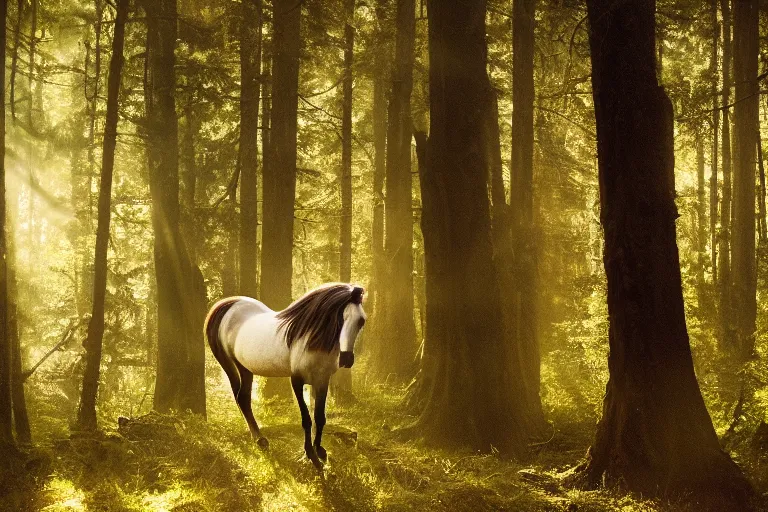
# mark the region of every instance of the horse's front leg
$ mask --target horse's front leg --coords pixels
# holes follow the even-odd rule
[[[302,419],[302,425],[305,435],[304,449],[307,456],[318,469],[322,468],[322,462],[320,461],[312,443],[311,436],[312,422],[308,408],[304,398],[303,390],[304,382],[302,378],[298,376],[292,376],[291,381],[292,387],[298,403]]]
[[[321,445],[323,429],[326,423],[326,416],[325,412],[328,389],[328,383],[327,383],[316,389],[315,397],[314,416],[315,420],[316,434],[314,442],[314,448],[317,455],[324,463],[327,459],[327,455],[326,451]]]

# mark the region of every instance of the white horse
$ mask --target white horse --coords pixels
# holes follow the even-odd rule
[[[290,377],[293,390],[299,405],[305,437],[305,452],[315,466],[320,467],[327,457],[326,451],[321,445],[322,431],[326,422],[325,407],[330,377],[341,367],[350,368],[354,362],[354,346],[356,338],[367,317],[362,307],[364,288],[342,283],[329,283],[310,291],[283,311],[275,312],[259,301],[248,297],[230,297],[217,302],[208,313],[205,323],[205,331],[210,348],[228,377],[237,403],[246,420],[252,435],[260,447],[268,448],[268,441],[261,434],[251,408],[251,394],[253,374],[268,377]],[[303,393],[304,383],[313,386],[316,400],[314,414],[317,433],[313,444],[311,438],[312,421]]]

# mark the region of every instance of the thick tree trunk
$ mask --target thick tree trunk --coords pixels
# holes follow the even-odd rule
[[[536,288],[537,283],[536,252],[536,233],[533,214],[533,167],[534,135],[533,116],[535,92],[534,85],[534,50],[535,0],[513,0],[513,87],[512,146],[510,203],[513,255],[513,265],[512,276],[514,288],[508,291],[511,295],[511,326],[523,384],[523,406],[531,429],[535,432],[545,425],[540,395],[540,370],[541,360],[537,335]]]
[[[204,360],[204,347],[199,325],[205,314],[205,288],[200,270],[191,262],[180,229],[178,130],[178,122],[175,107],[175,48],[177,36],[177,0],[146,0],[143,5],[147,15],[147,58],[148,84],[145,92],[147,117],[147,137],[153,229],[155,235],[154,256],[158,301],[158,354],[154,406],[159,412],[188,409],[196,413],[205,414]]]
[[[717,255],[718,184],[718,156],[720,113],[718,86],[718,44],[720,32],[720,27],[718,21],[718,0],[711,0],[711,7],[710,12],[712,19],[712,50],[710,62],[711,83],[710,92],[712,99],[712,118],[713,134],[711,156],[710,195],[710,216],[709,223],[710,227],[711,261],[713,286],[717,286],[718,278]]]
[[[723,87],[722,102],[723,106],[722,135],[722,167],[723,173],[720,238],[719,243],[719,257],[718,270],[719,274],[718,293],[719,325],[719,339],[723,348],[729,349],[733,346],[734,340],[733,313],[731,301],[731,222],[732,218],[731,205],[731,196],[732,192],[731,181],[732,169],[731,150],[730,118],[729,113],[731,82],[731,23],[730,0],[721,0],[721,6],[723,22]]]
[[[485,24],[486,3],[482,0],[456,2],[449,0],[433,0],[429,6],[430,114],[430,137],[426,148],[427,164],[420,167],[422,194],[422,226],[425,248],[427,309],[426,338],[421,378],[428,398],[419,420],[419,431],[435,441],[466,444],[485,451],[493,447],[514,453],[522,450],[521,424],[514,419],[515,408],[511,400],[507,347],[504,340],[500,289],[494,264],[487,182],[487,166],[483,132],[486,121],[486,110],[475,108],[487,99]],[[423,154],[426,141],[423,134],[417,133],[417,145]]]
[[[378,289],[384,285],[384,278],[383,274],[385,266],[384,251],[384,210],[385,206],[384,189],[384,180],[386,172],[387,107],[386,102],[387,94],[388,52],[383,49],[388,48],[387,32],[383,26],[385,18],[385,8],[383,0],[378,0],[376,9],[378,26],[376,31],[378,43],[383,48],[375,53],[372,114],[374,154],[373,189],[372,254],[372,272],[371,281],[367,289],[367,307],[373,315],[377,311],[378,299]]]
[[[355,0],[344,0],[344,5],[346,20],[344,32],[344,76],[342,82],[342,151],[340,181],[341,210],[340,231],[340,281],[348,283],[352,280],[352,134],[353,83],[354,24]],[[350,403],[354,398],[352,388],[352,370],[347,368],[340,368],[333,378],[331,390],[337,401]]]
[[[413,266],[412,248],[413,242],[412,187],[411,162],[411,142],[413,130],[411,114],[411,96],[413,81],[415,26],[415,0],[397,0],[395,47],[388,115],[386,173],[385,236],[385,266],[383,272],[387,286],[379,289],[379,299],[381,303],[372,331],[376,333],[372,359],[376,372],[383,377],[393,376],[395,380],[406,380],[412,376],[414,371],[413,363],[417,349],[414,319]]]
[[[96,402],[98,390],[105,319],[105,308],[107,277],[107,255],[111,214],[111,197],[117,132],[120,85],[124,58],[123,54],[125,35],[125,24],[128,13],[129,0],[117,0],[113,42],[108,81],[106,118],[104,132],[101,175],[99,191],[98,214],[98,223],[94,256],[94,279],[92,313],[88,327],[88,335],[85,343],[86,353],[86,361],[77,420],[78,430],[93,430],[97,429]]]
[[[5,66],[0,66],[0,95],[3,99],[0,109],[0,137],[2,141],[0,148],[0,444],[13,444],[12,393],[11,389],[12,375],[12,350],[11,341],[8,330],[8,273],[6,219],[6,212],[7,208],[6,199],[5,144],[6,127],[5,120]],[[1,0],[0,5],[0,19],[7,22],[7,0]],[[0,35],[0,47],[5,49],[7,40],[6,30],[1,30]]]
[[[258,297],[257,271],[258,265],[258,184],[257,180],[258,158],[258,137],[261,48],[262,0],[243,0],[242,5],[242,16],[240,30],[240,65],[241,69],[240,130],[239,158],[240,162],[240,230],[239,247],[240,293],[245,296]]]
[[[273,65],[270,131],[268,162],[263,171],[264,192],[263,207],[261,281],[260,299],[271,308],[278,310],[288,306],[292,299],[292,264],[295,194],[296,186],[297,128],[299,57],[301,42],[301,4],[291,0],[273,0],[272,60]],[[281,379],[268,379],[263,393],[267,396],[291,397],[290,386]]]
[[[655,1],[617,4],[612,0],[588,0],[593,93],[596,117],[601,213],[605,241],[604,262],[606,271],[609,320],[609,378],[596,437],[581,475],[587,485],[620,485],[646,496],[666,496],[692,493],[694,499],[711,499],[725,510],[743,510],[750,486],[727,454],[722,451],[696,381],[686,327],[675,225],[678,215],[675,203],[673,121],[672,105],[658,81],[655,66]]]
[[[301,4],[291,0],[273,0],[273,63],[271,129],[269,164],[264,173],[264,188],[262,244],[261,300],[274,309],[283,309],[292,302],[292,262],[294,215],[296,180],[298,83],[300,38]]]
[[[734,31],[733,56],[735,92],[734,119],[733,230],[732,263],[732,298],[736,332],[736,350],[741,361],[751,358],[754,350],[756,322],[756,309],[755,194],[755,167],[758,123],[759,119],[758,73],[759,29],[758,23],[759,13],[757,0],[733,0]]]

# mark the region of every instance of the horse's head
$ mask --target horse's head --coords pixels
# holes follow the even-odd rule
[[[354,286],[349,302],[346,306],[343,313],[343,324],[339,338],[340,346],[339,366],[343,368],[351,368],[354,363],[354,345],[357,337],[365,322],[367,317],[362,307],[364,291],[363,287]]]

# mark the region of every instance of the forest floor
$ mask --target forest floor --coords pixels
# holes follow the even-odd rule
[[[440,511],[646,511],[696,510],[695,506],[684,507],[671,503],[643,500],[608,491],[581,491],[562,487],[558,475],[579,461],[589,444],[594,425],[564,425],[554,429],[550,440],[535,447],[530,461],[523,464],[503,459],[500,455],[446,450],[426,446],[422,441],[402,440],[396,428],[412,420],[401,412],[399,395],[376,391],[360,394],[354,406],[342,408],[330,404],[324,444],[329,453],[329,462],[321,474],[305,459],[302,447],[303,437],[295,404],[277,400],[255,409],[271,446],[264,452],[251,439],[234,403],[223,388],[209,394],[209,421],[197,417],[149,415],[105,426],[105,432],[97,437],[67,437],[33,449],[0,472],[0,510],[39,511],[270,511],[309,510],[363,511],[372,510],[401,511],[419,510]]]

